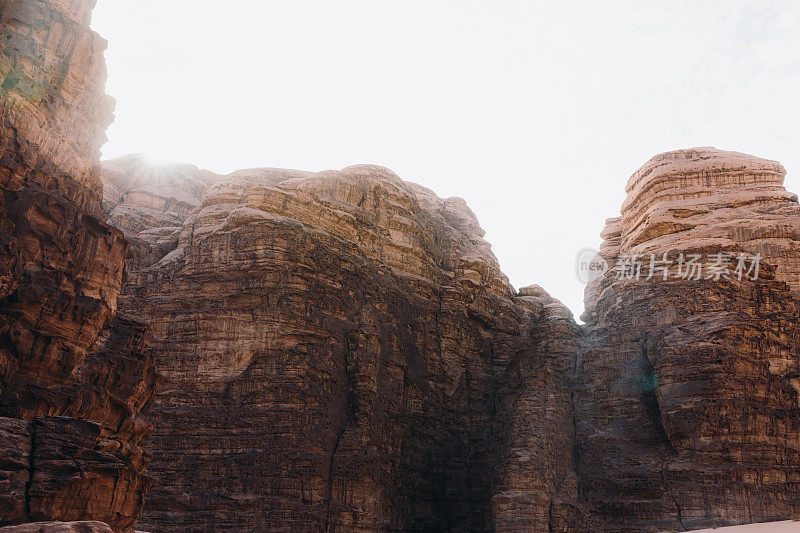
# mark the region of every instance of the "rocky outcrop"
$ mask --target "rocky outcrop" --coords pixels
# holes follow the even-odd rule
[[[691,149],[656,156],[630,178],[621,217],[609,220],[601,253],[613,268],[587,288],[587,324],[577,367],[575,405],[581,494],[607,531],[653,531],[685,529],[783,519],[797,515],[800,504],[800,366],[797,287],[800,236],[797,197],[782,189],[783,169],[779,164],[750,156],[711,149]],[[684,259],[695,257],[698,267],[690,272]],[[735,270],[742,258],[746,275],[738,276]],[[723,270],[720,257],[731,259]],[[750,270],[758,257],[760,269]],[[651,276],[651,265],[662,267]]]
[[[0,15],[3,45],[0,54],[1,99],[0,108],[3,119],[3,149],[22,157],[31,168],[46,165],[67,176],[99,197],[101,193],[98,152],[105,139],[105,130],[112,120],[113,101],[104,91],[106,72],[102,54],[106,47],[106,41],[88,28],[95,0],[56,1],[52,0],[3,0]]]
[[[498,411],[503,422],[503,435],[500,446],[502,451],[492,495],[492,507],[494,532],[538,531],[596,531],[596,523],[579,500],[575,432],[575,420],[573,416],[573,378],[579,347],[580,330],[567,309],[538,286],[522,287],[516,301],[531,312],[533,342],[530,352],[521,354],[513,360],[501,381],[503,385]]]
[[[150,492],[141,527],[163,531],[289,528],[491,530],[492,487],[506,434],[505,402],[541,402],[542,398],[522,399],[506,377],[510,366],[533,370],[525,360],[534,348],[533,316],[546,323],[543,304],[518,304],[471,212],[460,199],[441,200],[424,187],[405,182],[382,167],[360,166],[320,173],[267,169],[241,171],[218,180],[207,191],[198,209],[185,219],[175,248],[154,264],[133,273],[121,305],[128,312],[148,319],[162,385],[152,407],[156,432],[148,445],[155,457],[150,467],[158,483]],[[549,428],[572,427],[568,392],[556,377],[560,406],[541,422]],[[569,470],[571,451],[554,445],[539,457]],[[543,480],[533,504],[542,507],[536,519],[547,522],[549,482]],[[562,353],[556,351],[537,365],[555,377]],[[508,497],[518,487],[510,472],[499,477]],[[564,495],[576,487],[574,476],[564,483]],[[509,509],[501,497],[494,505]],[[572,510],[558,508],[564,518]]]
[[[167,201],[148,202],[144,219],[133,201],[115,221],[143,229],[149,260],[134,259],[121,308],[150,322],[159,373],[164,385],[154,402],[153,472],[160,483],[151,491],[142,526],[171,532],[185,528],[231,530],[283,527],[358,530],[425,529],[521,531],[661,531],[786,518],[798,508],[798,305],[794,293],[796,198],[783,189],[780,165],[747,156],[704,149],[657,156],[632,177],[621,218],[610,220],[601,254],[614,267],[587,288],[587,327],[578,327],[567,310],[535,285],[513,294],[471,213],[459,199],[444,200],[380,167],[362,166],[320,173],[267,169],[246,170],[214,179],[192,212],[170,213]],[[648,276],[646,259],[697,255],[710,273],[720,252],[759,269],[737,279],[733,263],[726,275]],[[175,190],[201,191],[194,174],[175,172],[167,190],[147,198],[170,198]],[[624,273],[620,259],[633,257],[640,267]],[[169,228],[170,240],[152,239],[156,227]],[[183,220],[179,230],[155,222]]]
[[[787,283],[796,297],[800,288],[800,209],[796,195],[785,190],[783,180],[786,172],[779,163],[739,153],[707,148],[699,148],[665,153],[654,157],[631,177],[626,187],[627,197],[622,207],[620,217],[609,219],[602,235],[605,240],[599,253],[612,263],[621,257],[638,257],[648,269],[650,254],[656,254],[660,260],[666,252],[675,261],[680,252],[695,251],[759,254],[777,267],[776,278]],[[607,277],[590,285],[586,294],[586,320],[591,320],[599,294],[613,277]]]
[[[443,199],[379,166],[361,166],[317,173],[272,169],[244,170],[222,177],[186,164],[152,168],[136,155],[107,162],[101,175],[98,154],[113,105],[104,92],[103,40],[88,29],[92,0],[0,0],[0,523],[7,531],[131,531],[144,505],[141,527],[159,531],[258,531],[276,529],[360,531],[663,531],[797,517],[800,506],[800,246],[800,206],[782,186],[783,168],[775,162],[713,149],[684,150],[656,156],[631,178],[620,217],[608,221],[601,256],[615,267],[588,285],[584,328],[576,325],[566,309],[537,286],[512,291],[471,211],[460,198]],[[142,417],[152,408],[154,427]]]
[[[129,261],[131,275],[135,275],[141,267],[149,266],[177,247],[179,236],[186,218],[198,207],[208,188],[220,176],[188,164],[150,165],[142,155],[130,155],[102,162],[102,180],[104,188],[103,204],[108,216],[107,222],[123,231],[126,239],[131,245],[134,257]]]
[[[116,315],[127,247],[121,232],[105,224],[100,198],[99,149],[111,117],[111,100],[103,94],[105,42],[88,28],[92,1],[0,1],[0,197],[0,478],[3,488],[0,498],[0,525],[43,520],[102,520],[118,530],[131,529],[151,481],[144,473],[144,454],[139,445],[150,429],[140,415],[148,406],[156,382],[151,359],[143,347],[143,325]]]

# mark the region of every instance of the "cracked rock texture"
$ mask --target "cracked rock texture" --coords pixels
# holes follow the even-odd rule
[[[151,359],[144,348],[144,326],[116,314],[127,247],[121,232],[105,224],[101,201],[99,149],[111,117],[112,102],[104,93],[105,68],[102,57],[106,42],[88,28],[93,1],[0,1],[0,316],[0,525],[47,520],[102,520],[117,530],[131,530],[151,481],[144,473],[145,454],[139,446],[150,427],[141,417],[152,396],[156,380]]]
[[[600,254],[611,263],[622,255],[731,253],[762,257],[758,279],[619,279],[613,270],[588,285],[584,326],[577,326],[567,310],[536,285],[513,291],[500,269],[473,213],[460,198],[443,199],[381,167],[364,165],[317,173],[253,168],[222,177],[186,164],[152,168],[136,155],[99,165],[98,156],[113,103],[104,93],[103,40],[89,29],[91,0],[0,0],[0,525],[12,531],[131,531],[141,512],[140,527],[155,531],[664,531],[798,517],[800,506],[800,309],[798,199],[783,189],[783,168],[775,162],[704,147],[658,155],[631,177],[620,217],[609,220]]]
[[[148,321],[162,385],[152,405],[155,433],[147,445],[155,457],[149,468],[158,482],[149,495],[140,526],[164,531],[334,527],[341,530],[487,530],[524,524],[515,517],[516,506],[536,507],[523,522],[547,529],[551,514],[568,523],[578,510],[565,503],[577,497],[571,447],[561,443],[571,437],[554,433],[572,428],[570,396],[561,369],[574,364],[575,354],[568,311],[545,295],[516,297],[499,269],[474,216],[461,199],[443,199],[379,166],[358,166],[318,173],[273,169],[244,170],[216,180],[183,223],[175,247],[154,264],[134,268],[120,307]],[[530,484],[520,479],[514,452],[505,443],[521,446],[532,437],[544,447],[528,451],[528,460],[550,472]],[[509,409],[544,407],[549,400],[558,402],[534,424],[546,434],[537,435],[529,426],[509,431]],[[539,371],[552,388],[547,394],[525,394],[525,378]],[[185,174],[171,189],[184,191],[196,178]],[[561,335],[538,340],[548,327]],[[494,485],[503,487],[502,496],[493,499]],[[137,215],[118,217],[125,225]]]
[[[633,176],[621,218],[610,220],[602,253],[610,261],[622,254],[730,253],[763,254],[759,279],[619,280],[613,270],[587,287],[587,326],[578,327],[566,309],[535,285],[512,293],[473,216],[460,199],[442,199],[380,167],[362,166],[318,173],[271,169],[243,170],[196,187],[198,171],[137,170],[150,176],[171,173],[168,190],[147,197],[168,198],[177,189],[201,196],[194,210],[177,214],[168,201],[148,202],[145,250],[134,257],[121,307],[149,321],[162,387],[154,402],[153,472],[159,484],[150,492],[142,527],[168,531],[335,527],[342,530],[662,531],[787,518],[798,510],[798,305],[793,293],[796,199],[782,188],[783,170],[778,164],[739,154],[699,148],[658,156]],[[169,227],[171,251],[152,238],[156,227]],[[117,219],[122,227],[139,219],[133,202]],[[183,220],[178,230],[157,220]],[[108,201],[113,214],[125,200]]]
[[[497,469],[497,477],[492,494],[493,530],[500,532],[535,531],[589,531],[597,529],[596,521],[587,513],[584,505],[579,502],[572,386],[579,347],[580,330],[567,309],[538,286],[522,287],[516,301],[531,311],[533,343],[530,352],[522,354],[511,362],[503,380],[502,399],[498,409],[503,414],[504,434],[501,443],[502,456]]]
[[[704,258],[719,252],[763,255],[759,279],[687,279],[667,277],[621,279],[613,269],[586,288],[586,328],[576,372],[575,400],[580,494],[607,531],[663,531],[796,518],[800,508],[800,365],[797,287],[799,209],[796,196],[783,190],[783,168],[777,163],[737,153],[705,148],[666,153],[653,158],[630,178],[621,217],[609,220],[600,254],[612,264],[622,255],[700,254]]]
[[[621,217],[609,221],[601,254],[611,263],[620,255],[742,253],[763,255],[758,279],[619,279],[613,270],[587,287],[586,327],[577,326],[568,311],[537,286],[510,291],[471,212],[459,199],[444,200],[380,167],[362,166],[318,173],[271,169],[244,170],[197,185],[196,170],[138,169],[138,173],[173,176],[160,199],[188,189],[201,196],[192,212],[175,214],[169,202],[148,203],[147,220],[183,220],[172,249],[167,252],[144,224],[147,248],[135,258],[120,306],[149,322],[163,388],[154,401],[155,435],[148,445],[156,457],[151,468],[159,483],[150,493],[142,527],[176,532],[186,528],[228,530],[288,527],[353,530],[640,531],[678,530],[789,518],[798,512],[800,420],[798,350],[798,304],[794,294],[797,200],[782,187],[783,169],[776,162],[710,149],[694,149],[656,156],[631,178]],[[122,209],[121,227],[141,218]],[[125,198],[107,204],[114,214]]]
[[[649,259],[651,252],[660,256],[668,252],[673,259],[680,252],[742,252],[764,256],[768,262],[777,267],[776,278],[787,283],[796,297],[800,292],[800,208],[796,195],[785,190],[783,183],[786,172],[780,163],[740,153],[708,148],[696,148],[669,152],[653,157],[629,179],[626,187],[627,197],[621,209],[621,216],[609,219],[602,235],[604,240],[599,253],[610,261],[624,254]],[[595,312],[594,304],[610,278],[589,285],[585,300],[588,321]]]

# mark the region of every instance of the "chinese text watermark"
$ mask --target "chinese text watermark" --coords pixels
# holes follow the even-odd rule
[[[762,256],[739,253],[720,252],[703,254],[696,253],[660,254],[624,254],[614,259],[611,265],[595,251],[586,248],[580,252],[577,259],[577,271],[579,280],[588,283],[603,276],[608,272],[618,280],[699,280],[703,279],[718,281],[722,279],[757,280],[759,275]]]

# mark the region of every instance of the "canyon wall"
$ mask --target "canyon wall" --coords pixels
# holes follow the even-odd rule
[[[128,276],[136,276],[141,269],[156,262],[169,252],[177,247],[184,220],[198,207],[209,186],[222,177],[188,164],[152,165],[141,155],[134,154],[103,162],[101,179],[104,187],[103,206],[108,214],[107,223],[121,230],[130,246],[132,256],[128,260]],[[130,280],[130,285],[137,285],[137,280]]]
[[[585,329],[575,383],[579,478],[583,497],[608,531],[654,531],[691,529],[798,517],[800,510],[800,366],[797,288],[800,235],[800,209],[796,196],[785,191],[782,184],[785,170],[777,163],[737,153],[703,148],[666,153],[653,158],[630,178],[620,218],[609,219],[600,253],[612,268],[588,286],[586,293]]]
[[[142,525],[163,530],[292,527],[350,530],[645,531],[679,530],[786,518],[797,514],[800,422],[798,350],[797,255],[800,234],[798,198],[783,189],[783,168],[777,163],[715,149],[693,149],[656,156],[631,178],[621,216],[609,220],[600,254],[613,267],[587,287],[586,326],[577,326],[567,310],[535,285],[515,293],[506,282],[473,215],[459,199],[444,200],[380,167],[360,166],[320,173],[258,168],[215,177],[187,165],[155,169],[112,162],[102,176],[119,184],[107,188],[112,219],[141,243],[120,307],[149,321],[162,387],[154,402],[153,472],[159,483],[150,493]],[[138,191],[144,176],[156,176],[169,185],[147,195]],[[648,272],[650,261],[673,268]],[[639,267],[624,273],[625,260]]]
[[[491,530],[492,512],[510,527],[534,524],[546,529],[553,495],[573,501],[577,485],[571,467],[572,451],[566,431],[572,428],[570,396],[562,370],[574,361],[574,352],[546,336],[543,324],[568,336],[574,327],[565,308],[540,293],[517,297],[500,271],[474,216],[461,199],[442,199],[378,166],[359,166],[319,173],[272,169],[246,170],[215,179],[193,212],[146,217],[150,228],[135,224],[141,195],[136,185],[108,204],[113,217],[155,246],[165,218],[184,217],[181,231],[169,230],[175,247],[154,263],[139,262],[120,307],[149,321],[162,385],[152,407],[156,430],[148,446],[155,456],[150,468],[158,483],[151,491],[140,527],[164,531],[205,530],[260,530],[279,527],[349,530]],[[530,454],[531,464],[548,473],[525,485],[511,455],[501,453],[509,432],[518,447],[535,438],[545,447]],[[172,169],[169,191],[147,196],[147,206],[171,210],[161,198],[192,188],[197,173]],[[543,407],[550,398],[557,402],[537,421],[516,420],[512,430],[510,412],[517,403]],[[549,392],[538,397],[525,392],[527,377],[540,371]],[[131,168],[115,182],[136,184],[142,168]],[[568,522],[576,510],[557,501],[555,515]],[[504,486],[503,493],[491,499],[499,463],[506,467],[496,482]],[[515,512],[520,505],[537,507],[525,523]],[[103,175],[111,177],[119,165],[115,161]]]
[[[139,445],[150,429],[142,417],[156,387],[152,359],[147,352],[144,325],[116,314],[127,247],[121,232],[105,224],[101,201],[99,150],[112,117],[113,101],[104,94],[105,68],[102,55],[106,43],[88,28],[93,1],[60,2],[4,0],[0,2],[0,278],[0,525],[42,520],[102,520],[118,530],[131,530],[152,480],[143,472],[146,455]]]
[[[363,165],[316,173],[277,169],[249,169],[222,176],[188,165],[150,166],[138,155],[98,164],[113,104],[103,91],[105,42],[89,29],[91,0],[0,0],[0,525],[19,531],[131,531],[141,512],[140,528],[155,531],[260,531],[270,529],[362,531],[663,531],[797,517],[800,506],[800,303],[800,206],[782,184],[784,169],[773,161],[706,148],[657,155],[630,178],[621,216],[609,220],[600,254],[612,267],[586,288],[585,327],[537,285],[514,291],[498,266],[473,213],[460,198],[443,199],[381,167]]]

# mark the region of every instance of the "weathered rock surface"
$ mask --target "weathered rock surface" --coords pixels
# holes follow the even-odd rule
[[[379,167],[363,166],[319,173],[256,168],[213,179],[193,212],[169,213],[168,202],[147,203],[149,225],[138,225],[135,202],[116,219],[121,226],[144,228],[149,260],[134,259],[121,307],[149,321],[163,387],[154,403],[153,471],[160,484],[151,491],[142,526],[173,532],[184,528],[234,530],[279,527],[385,530],[420,529],[522,531],[659,531],[787,518],[798,509],[798,304],[794,294],[797,202],[782,186],[783,169],[777,164],[738,154],[701,149],[657,156],[633,176],[621,217],[610,221],[602,254],[612,263],[619,255],[741,253],[762,255],[759,279],[620,279],[613,270],[587,288],[587,327],[577,327],[566,309],[535,285],[512,294],[471,212],[457,199],[443,200]],[[148,198],[167,198],[174,191],[202,191],[193,174],[177,172],[164,193],[154,192]],[[152,239],[154,227],[168,227],[171,241]],[[153,222],[161,218],[184,221],[179,230]]]
[[[533,345],[529,353],[522,354],[514,359],[502,381],[504,385],[498,409],[504,424],[501,445],[502,453],[492,494],[493,530],[500,532],[535,531],[596,531],[596,522],[579,502],[575,432],[573,415],[572,380],[578,355],[580,332],[569,311],[538,286],[522,287],[516,301],[531,311]]]
[[[0,54],[0,69],[2,100],[0,107],[3,119],[3,148],[24,157],[29,166],[34,168],[41,164],[50,165],[100,197],[101,193],[98,152],[105,139],[105,130],[112,120],[113,101],[104,91],[106,72],[103,57],[107,42],[88,28],[95,0],[3,0],[0,6],[0,20],[2,43]]]
[[[150,467],[158,483],[150,492],[140,527],[163,531],[289,528],[487,530],[493,527],[491,506],[509,528],[516,522],[513,499],[521,497],[537,508],[530,522],[547,528],[551,489],[557,484],[566,499],[574,498],[577,487],[571,468],[572,447],[550,442],[549,434],[533,435],[546,449],[529,451],[530,460],[554,471],[531,489],[517,477],[512,450],[506,452],[508,408],[537,405],[556,397],[558,404],[538,422],[542,430],[572,428],[569,394],[558,368],[575,356],[555,338],[542,343],[550,353],[533,364],[525,361],[535,352],[534,324],[551,324],[554,331],[569,332],[568,313],[561,305],[516,301],[472,213],[460,199],[440,199],[423,187],[405,182],[382,167],[360,166],[320,173],[267,169],[244,170],[218,180],[207,191],[199,208],[185,219],[176,247],[158,262],[133,273],[121,306],[149,322],[162,386],[152,406],[156,432],[148,445],[155,457]],[[539,368],[554,387],[545,397],[525,395],[523,379]],[[520,447],[532,433],[521,426],[510,438]],[[575,510],[556,502],[557,516],[568,522]],[[493,485],[503,485],[504,494],[492,503]],[[496,477],[495,470],[502,460],[505,470]]]
[[[750,156],[711,149],[693,149],[658,155],[631,177],[621,217],[609,221],[601,254],[613,265],[618,257],[655,254],[659,258],[698,254],[707,270],[715,253],[763,254],[758,279],[731,277],[677,277],[622,276],[613,269],[587,288],[586,332],[577,368],[575,402],[581,494],[607,531],[653,531],[685,529],[783,519],[797,515],[800,508],[800,366],[797,287],[799,209],[796,197],[782,189],[783,169],[779,164]]]
[[[150,429],[140,416],[151,399],[155,383],[152,360],[143,348],[143,325],[115,315],[128,246],[119,231],[105,224],[100,198],[99,149],[111,117],[112,102],[104,93],[105,66],[101,57],[106,43],[88,28],[92,1],[6,1],[0,2],[0,278],[0,525],[46,520],[103,520],[118,530],[131,529],[151,480],[144,474],[144,454],[139,445]]]
[[[140,155],[130,155],[102,162],[103,202],[104,208],[109,214],[107,222],[121,230],[132,247],[134,255],[130,269],[132,276],[143,266],[149,266],[177,247],[180,232],[187,217],[198,207],[209,186],[221,176],[188,164],[151,165]]]
[[[149,449],[157,485],[148,494],[141,526],[154,531],[665,531],[797,517],[800,508],[800,209],[776,162],[705,148],[657,155],[632,177],[620,217],[609,221],[601,254],[613,263],[618,257],[736,254],[761,258],[758,277],[621,277],[611,270],[587,288],[586,327],[577,327],[568,311],[536,285],[513,292],[463,200],[442,198],[375,165],[315,173],[259,168],[220,177],[189,165],[150,168],[136,155],[108,162],[101,173],[97,155],[113,105],[105,94],[102,40],[88,28],[92,0],[0,0],[0,526],[5,531],[132,531],[153,481],[145,470]],[[152,404],[155,427],[142,418]]]
[[[733,251],[764,255],[778,269],[776,275],[779,280],[788,283],[795,296],[800,295],[800,208],[796,195],[785,190],[783,182],[786,171],[779,163],[739,153],[707,148],[697,148],[664,153],[652,158],[630,178],[626,187],[627,197],[622,207],[620,217],[609,219],[602,235],[604,239],[600,254],[611,261],[621,255],[638,256],[648,262],[651,252],[660,256],[667,251],[674,259],[678,252],[692,250],[719,252]],[[593,306],[604,286],[594,282],[586,294],[586,313],[593,314]]]

